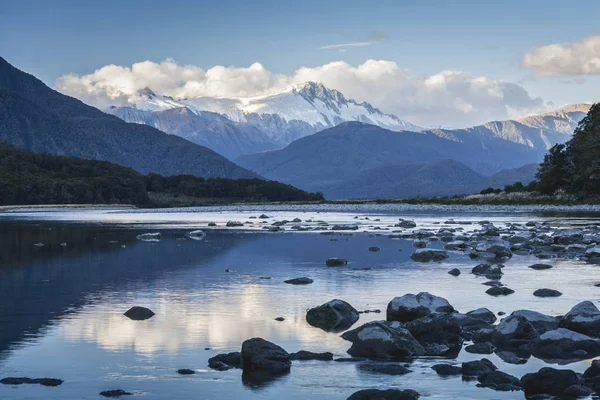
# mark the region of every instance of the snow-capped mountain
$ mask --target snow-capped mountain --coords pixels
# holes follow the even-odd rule
[[[329,89],[320,83],[308,82],[300,85],[293,86],[279,93],[265,96],[246,98],[223,98],[201,97],[178,99],[157,95],[148,87],[129,99],[129,104],[125,106],[112,106],[107,111],[127,121],[148,124],[172,134],[178,135],[208,147],[231,158],[246,154],[283,147],[295,140],[347,121],[357,121],[378,126],[392,130],[405,130],[418,131],[424,129],[391,115],[385,114],[367,102],[359,103],[351,99],[347,99],[337,90]],[[190,112],[173,112],[174,109],[186,109]],[[232,142],[237,143],[232,147]]]

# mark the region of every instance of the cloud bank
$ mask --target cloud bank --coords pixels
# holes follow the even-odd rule
[[[552,44],[536,48],[530,51],[523,56],[522,63],[524,67],[530,69],[535,76],[562,76],[585,75],[595,75],[600,74],[600,35],[597,35],[588,37],[577,42],[565,44]]]
[[[548,106],[542,99],[533,97],[520,85],[486,77],[475,77],[460,71],[442,71],[433,75],[415,76],[392,61],[378,60],[369,60],[356,67],[340,60],[316,67],[303,67],[288,75],[272,73],[259,63],[255,63],[246,68],[216,66],[206,70],[193,65],[180,65],[173,60],[169,59],[159,63],[148,61],[136,63],[130,67],[113,65],[107,65],[89,74],[80,76],[72,74],[57,79],[56,86],[59,91],[78,98],[87,103],[102,108],[111,105],[122,105],[139,90],[148,87],[157,93],[179,99],[199,96],[222,97],[251,97],[276,93],[292,85],[309,81],[321,82],[327,87],[341,91],[348,98],[368,102],[385,112],[393,114],[422,126],[450,126],[463,127],[500,119],[516,118],[547,110]]]

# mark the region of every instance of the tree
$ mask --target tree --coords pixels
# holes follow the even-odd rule
[[[572,179],[573,166],[569,154],[566,150],[566,144],[557,144],[550,149],[548,153],[544,157],[544,161],[541,163],[536,176],[538,182],[537,189],[541,194],[551,195],[560,189],[564,190],[568,190]]]
[[[571,161],[573,166],[572,183],[573,185],[572,190],[580,194],[584,197],[587,197],[600,195],[600,103],[595,103],[591,108],[587,115],[578,125],[571,140],[567,144],[567,154]]]

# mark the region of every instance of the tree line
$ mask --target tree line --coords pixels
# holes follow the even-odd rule
[[[226,202],[273,202],[296,201],[319,201],[324,199],[322,193],[310,193],[282,183],[258,179],[224,179],[216,178],[206,179],[190,175],[163,176],[156,174],[143,175],[132,169],[109,162],[89,160],[72,157],[57,156],[18,149],[8,145],[0,144],[0,205],[84,204],[133,204],[139,206],[155,206],[152,193],[159,193],[168,198],[184,196],[191,199],[217,200],[221,203]]]

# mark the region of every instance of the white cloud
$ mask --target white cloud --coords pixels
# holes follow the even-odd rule
[[[378,60],[369,60],[357,66],[338,61],[315,67],[303,67],[288,75],[272,73],[261,64],[255,63],[246,68],[216,66],[206,70],[192,65],[180,65],[169,59],[160,63],[145,61],[128,67],[109,65],[83,76],[67,75],[57,80],[57,89],[98,107],[105,107],[112,104],[126,104],[128,98],[141,89],[149,87],[159,94],[180,98],[200,96],[223,97],[248,97],[276,93],[291,85],[308,81],[321,82],[330,88],[339,90],[348,98],[368,102],[384,111],[421,125],[468,126],[498,119],[516,118],[547,110],[548,106],[539,98],[534,98],[520,85],[486,77],[474,77],[461,71],[443,71],[429,76],[415,76],[392,61]]]
[[[594,35],[586,38],[580,41],[566,44],[552,44],[536,48],[530,51],[523,56],[522,63],[525,68],[531,69],[535,76],[561,76],[584,75],[595,75],[600,74],[600,35]]]

